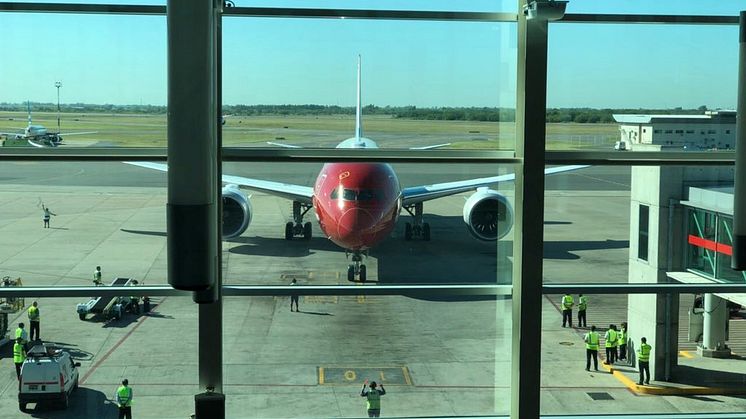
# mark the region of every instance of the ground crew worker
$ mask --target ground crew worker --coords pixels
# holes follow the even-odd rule
[[[614,325],[609,325],[604,337],[605,340],[606,358],[605,364],[613,364],[616,359],[616,348],[617,334]]]
[[[49,224],[51,216],[56,216],[56,214],[51,212],[51,210],[47,207],[42,204],[43,214],[44,212],[43,219],[44,228],[49,228],[50,226]]]
[[[652,350],[652,346],[648,344],[646,338],[642,336],[640,348],[637,350],[637,354],[639,362],[639,380],[638,384],[643,386],[643,382],[648,385],[650,381],[649,359]],[[648,375],[645,379],[645,372]]]
[[[24,345],[28,342],[28,335],[25,329],[24,328],[24,323],[20,323],[19,322],[18,327],[15,331],[15,339],[21,338]]]
[[[133,397],[133,393],[132,388],[128,386],[128,380],[124,379],[121,386],[117,390],[115,399],[119,410],[119,419],[132,419],[131,409],[131,405]]]
[[[572,327],[572,308],[574,304],[573,297],[569,294],[565,294],[562,299],[561,303],[562,307],[563,318],[562,327],[566,327],[566,324],[569,323],[569,327]]]
[[[598,371],[598,353],[600,338],[596,330],[595,325],[592,325],[590,331],[584,336],[584,340],[586,344],[586,366],[585,370],[590,372],[590,368],[591,358],[593,360],[595,371]]]
[[[375,381],[370,383],[370,388],[366,388],[368,381],[366,378],[360,395],[367,398],[367,407],[368,417],[380,417],[380,397],[386,394],[386,393],[382,383],[379,389],[381,390],[377,389],[377,385]]]
[[[21,380],[20,379],[22,365],[26,358],[26,350],[23,342],[21,338],[17,338],[14,345],[13,350],[14,363],[15,365],[17,375],[17,379]]]
[[[38,303],[35,301],[29,309],[27,313],[28,315],[30,326],[30,341],[40,340],[40,312],[38,307]]]
[[[293,306],[295,303],[295,311],[299,313],[299,304],[298,306],[299,300],[299,295],[294,293],[290,295],[290,300],[291,312],[293,312]],[[293,278],[290,284],[290,286],[296,286],[297,282],[295,278]]]
[[[101,276],[102,278],[101,267],[97,266],[93,274],[93,282],[95,286],[97,286],[102,285]]]
[[[586,316],[586,312],[588,301],[588,297],[584,296],[583,294],[579,294],[578,318],[578,327],[587,327]]]
[[[619,361],[627,361],[627,322],[622,322],[622,326],[617,333],[617,339],[619,342]]]

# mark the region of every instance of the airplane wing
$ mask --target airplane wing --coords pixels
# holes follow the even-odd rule
[[[230,184],[235,184],[253,190],[311,205],[313,196],[313,187],[271,181],[254,179],[239,176],[229,175],[223,175],[221,180],[225,183]],[[168,168],[167,164],[147,162],[124,162],[124,163],[145,168],[167,172]]]
[[[503,175],[436,184],[421,186],[410,187],[402,189],[402,204],[406,206],[434,199],[469,191],[492,184],[508,181],[513,181],[515,178],[515,173]],[[545,169],[545,175],[559,173],[581,169],[589,166],[586,165],[571,165],[549,168]]]

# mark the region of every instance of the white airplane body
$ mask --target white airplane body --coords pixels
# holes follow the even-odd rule
[[[4,135],[17,140],[27,140],[30,146],[39,147],[56,147],[62,144],[63,135],[76,135],[93,134],[97,131],[81,132],[57,133],[49,132],[44,126],[32,124],[32,116],[29,102],[27,102],[28,116],[28,125],[24,128],[22,133],[16,132],[0,132],[0,135]]]

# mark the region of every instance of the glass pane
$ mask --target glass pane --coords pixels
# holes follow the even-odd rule
[[[478,148],[513,150],[515,145],[516,57],[516,23],[394,21],[248,18],[228,17],[223,24],[223,110],[226,115],[222,141],[227,146],[267,146],[267,142],[291,146],[336,148],[343,140],[356,136],[357,66],[358,55],[362,60],[361,94],[363,136],[371,140],[365,147],[414,148],[440,145],[444,148]]]
[[[632,282],[668,282],[666,272],[677,272],[706,281],[712,280],[743,282],[742,275],[729,269],[731,240],[728,233],[733,211],[733,168],[729,166],[699,166],[644,167],[594,166],[547,176],[545,196],[544,261],[544,277],[546,282],[584,282],[607,283]],[[648,218],[646,223],[639,210],[648,206]],[[647,242],[647,260],[638,257]],[[642,224],[647,224],[648,235],[641,235]]]
[[[516,0],[472,0],[464,2],[455,2],[447,0],[432,0],[428,1],[416,0],[364,0],[353,2],[342,0],[318,0],[314,1],[298,0],[287,0],[279,1],[263,0],[251,2],[251,7],[286,7],[355,9],[376,10],[457,11],[482,12],[515,12],[518,4]],[[246,6],[237,1],[236,6]]]
[[[546,295],[542,316],[548,320],[543,324],[541,414],[587,414],[612,409],[617,413],[640,414],[741,412],[746,405],[739,394],[743,384],[739,354],[746,350],[743,339],[746,329],[741,304],[746,304],[740,294],[717,293],[701,295],[633,294],[587,295],[586,322],[580,327],[577,322],[578,308],[578,295],[572,296],[576,304],[572,309],[573,327],[561,327],[563,295]],[[640,368],[646,357],[649,373],[641,379]],[[598,344],[597,370],[592,354]],[[643,338],[650,347],[643,347]]]
[[[187,417],[194,412],[193,396],[198,390],[196,306],[189,297],[151,297],[147,307],[141,299],[137,305],[126,296],[99,304],[88,304],[88,298],[30,298],[9,300],[0,298],[3,309],[0,313],[0,331],[3,337],[15,337],[20,322],[24,324],[21,334],[29,343],[16,346],[15,341],[4,345],[4,373],[0,378],[0,384],[5,389],[0,409],[3,418],[50,416],[69,418],[92,418],[117,417],[117,408],[114,402],[122,380],[127,379],[134,394],[132,408],[136,417]],[[20,393],[11,350],[16,349],[20,352],[26,347],[26,360],[21,364]],[[28,310],[36,301],[38,312],[38,333],[29,321]],[[76,314],[76,306],[95,307],[86,314]],[[64,410],[59,404],[65,400],[61,389],[69,394]],[[63,378],[62,388],[60,384],[60,374]]]
[[[290,311],[290,297],[226,298],[223,315],[240,321],[226,322],[224,362],[227,400],[227,417],[258,418],[293,418],[366,417],[366,399],[359,396],[364,382],[383,384],[387,394],[381,398],[381,417],[393,417],[505,415],[509,412],[510,376],[511,305],[509,299],[473,300],[456,297],[443,301],[441,297],[355,296],[299,296],[299,312]]]
[[[512,284],[513,199],[512,166],[443,164],[396,164],[340,163],[332,164],[224,163],[223,174],[237,176],[233,181],[248,186],[243,190],[227,187],[223,194],[224,235],[232,237],[223,244],[224,279],[227,284],[286,285],[294,278],[303,285],[333,285],[367,281],[382,284]],[[482,185],[490,189],[474,191]]]
[[[40,65],[5,65],[0,72],[0,137],[4,146],[26,147],[30,146],[51,147],[62,145],[78,147],[99,146],[165,146],[166,132],[166,16],[85,15],[42,13],[0,13],[0,24],[3,28],[3,40],[0,53],[18,63],[36,63]],[[29,45],[49,45],[43,53]]]
[[[735,146],[735,115],[738,60],[738,27],[734,25],[711,25],[705,26],[681,25],[571,24],[552,24],[548,40],[547,121],[547,149],[643,151],[732,150]],[[632,55],[620,54],[620,50],[633,51]],[[733,42],[719,42],[729,39]]]
[[[16,162],[4,161],[0,166],[0,205],[3,215],[0,219],[0,275],[21,278],[24,285],[31,286],[48,285],[92,285],[95,266],[102,266],[102,283],[108,284],[118,277],[129,277],[150,285],[166,284],[166,178],[163,173],[116,162],[85,163],[81,162]],[[45,207],[49,209],[49,228],[44,227]]]

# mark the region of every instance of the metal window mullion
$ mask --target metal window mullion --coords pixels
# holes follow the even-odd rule
[[[577,283],[573,284],[544,284],[542,288],[542,294],[562,294],[567,293],[576,294],[580,293],[585,294],[676,294],[703,293],[746,293],[746,284],[740,283],[718,283],[714,282],[708,283],[700,283],[696,284],[686,283],[634,283],[600,284]]]

